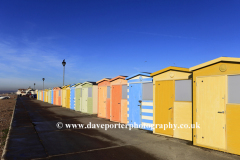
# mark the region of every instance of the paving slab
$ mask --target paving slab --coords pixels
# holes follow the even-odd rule
[[[127,159],[136,160],[156,160],[154,159],[162,160],[159,158],[153,157],[153,156],[147,153],[143,152],[137,148],[132,146],[118,146],[120,147],[115,147],[102,149],[98,150],[93,150],[85,152],[75,153],[76,154],[61,155],[48,158],[51,160],[59,160],[74,159],[78,159],[91,160],[96,159],[107,160],[111,159],[118,160],[123,160]]]
[[[191,145],[193,142],[163,136],[154,134],[148,131],[139,129],[133,129],[129,130],[129,128],[119,129],[104,129],[95,127],[90,129],[84,128],[90,124],[100,124],[116,125],[120,123],[110,122],[109,120],[96,117],[97,116],[74,111],[44,102],[23,97],[18,99],[16,107],[11,130],[10,130],[8,142],[4,159],[107,159],[140,159],[181,160],[227,160],[240,159],[240,156],[212,150]],[[65,124],[83,124],[83,128],[67,128]],[[63,128],[59,129],[56,125],[59,121],[63,123]]]

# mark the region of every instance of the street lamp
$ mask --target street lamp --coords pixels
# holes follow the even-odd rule
[[[65,69],[65,64],[66,66],[65,58],[62,63],[63,67],[63,87],[64,85],[64,81]]]
[[[35,89],[35,82],[34,84],[34,91]]]
[[[42,78],[43,82],[43,91],[44,89],[44,82],[45,78]]]

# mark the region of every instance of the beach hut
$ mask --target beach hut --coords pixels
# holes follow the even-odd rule
[[[38,99],[42,101],[42,90],[39,90],[39,94],[40,96],[39,95],[40,98]]]
[[[127,89],[128,95],[128,103],[127,101],[128,107],[128,124],[133,125],[137,124],[140,128],[153,131],[152,130],[153,120],[153,80],[151,76],[150,78],[150,73],[146,72],[139,72],[141,73],[137,73],[130,76],[124,79],[128,81],[128,91]]]
[[[155,128],[152,133],[183,139],[192,141],[192,131],[191,127],[192,121],[192,72],[188,68],[174,67],[168,67],[158,71],[151,74],[153,78],[153,102],[154,108],[153,115]],[[189,126],[185,128],[181,128],[181,124],[187,125]],[[174,124],[178,126],[177,128],[174,128]]]
[[[51,93],[52,89],[50,87],[48,90],[48,103],[51,103],[52,94]]]
[[[110,80],[109,81],[111,86],[110,105],[110,121],[125,123],[127,123],[127,80],[124,79],[128,76],[118,76],[114,78],[113,78]]]
[[[44,102],[48,102],[48,89],[45,89],[44,92]]]
[[[38,90],[38,100],[41,100],[41,90]]]
[[[59,87],[54,87],[53,90],[53,104],[56,105],[58,104],[56,103],[57,101],[57,90],[55,90]]]
[[[57,87],[54,87],[53,90],[53,103],[54,105],[58,105],[59,95],[59,89],[61,88]]]
[[[40,100],[44,101],[44,90],[41,90],[42,94],[42,99]]]
[[[36,98],[38,101],[38,90],[35,90]]]
[[[53,104],[54,98],[54,91],[52,87],[51,92],[51,104]]]
[[[55,104],[60,106],[61,104],[61,87],[55,87],[55,93],[56,95]]]
[[[193,144],[195,145],[213,149],[240,155],[240,137],[239,139],[240,131],[239,127],[240,117],[240,58],[221,57],[216,59],[215,59],[196,66],[190,68],[193,73],[193,124],[199,123],[199,128],[193,128]]]
[[[38,90],[35,90],[36,97],[37,101],[39,98],[38,94]]]
[[[98,85],[97,87],[96,82],[92,82],[88,81],[86,82],[85,82],[81,84],[82,88],[82,101],[81,112],[92,114],[97,114],[98,97]]]
[[[65,104],[66,108],[69,108],[70,110],[70,95],[71,87],[75,85],[76,84],[71,84],[73,85],[69,85],[66,89],[66,99],[65,103],[67,104]]]
[[[103,118],[110,119],[110,81],[109,83],[110,78],[105,78],[97,82],[98,86],[98,117]]]
[[[80,84],[76,86],[75,89],[75,111],[81,111],[81,106],[82,100],[81,102],[82,94],[82,88],[81,83],[77,83]]]
[[[70,108],[71,110],[75,110],[76,95],[75,92],[76,87],[82,83],[78,83],[76,84],[71,86],[70,89]]]
[[[61,103],[62,101],[62,107],[65,107],[66,109],[66,96],[67,92],[66,94],[66,88],[70,86],[71,85],[65,85],[67,86],[63,86],[62,89],[62,98],[61,96],[62,100]]]

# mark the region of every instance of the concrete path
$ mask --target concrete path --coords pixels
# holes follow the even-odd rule
[[[103,129],[68,129],[64,126],[61,130],[56,127],[56,123],[61,122],[64,124],[84,124],[85,127],[90,122],[93,124],[117,124],[108,120],[102,119],[91,115],[85,114],[36,100],[32,100],[25,97],[18,98],[12,125],[5,154],[4,155],[4,159],[101,159],[114,159],[118,160],[127,159],[143,159],[182,160],[219,160],[224,159],[228,160],[235,159],[240,159],[240,156],[230,154],[193,146],[191,142],[152,134],[152,133],[144,130],[134,129],[130,131],[127,129],[108,129],[107,131]]]

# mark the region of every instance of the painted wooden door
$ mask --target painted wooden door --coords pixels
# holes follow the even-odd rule
[[[81,105],[82,110],[81,111],[86,113],[87,111],[87,107],[88,93],[88,88],[82,88],[82,107]]]
[[[61,92],[61,90],[57,90],[58,98],[58,100],[57,105],[61,105],[62,98],[60,97],[62,97]]]
[[[51,96],[52,100],[51,98],[51,104],[53,104],[54,98],[54,93],[53,92],[55,91],[51,90],[52,98]]]
[[[110,119],[110,98],[107,98],[106,101],[106,118],[109,119]]]
[[[66,108],[70,108],[70,89],[66,89]]]
[[[70,96],[70,109],[75,110],[75,88],[71,88],[70,93],[71,91]]]
[[[214,148],[225,149],[225,116],[226,118],[225,111],[225,103],[226,81],[225,76],[216,76],[212,77],[209,77],[197,78],[197,85],[196,114],[197,115],[196,119],[198,124],[200,124],[200,128],[196,128],[196,133],[197,137],[196,140],[197,144],[212,147]]]
[[[122,122],[121,121],[121,106],[122,90],[122,86],[120,85],[113,85],[112,88],[112,110],[111,108],[112,113],[111,115],[112,121]]]
[[[99,105],[98,116],[104,118],[106,118],[106,111],[107,95],[107,86],[102,86],[100,87],[99,88]]]
[[[170,128],[169,125],[169,123],[173,125],[173,114],[174,96],[174,81],[157,81],[155,85],[156,87],[155,100],[156,104],[155,115],[155,123],[163,126],[159,126],[155,128],[156,133],[158,133],[166,135],[173,136],[173,128]],[[164,123],[166,125],[168,125],[168,128],[166,128],[164,129]]]
[[[62,92],[62,107],[66,107],[66,89],[63,89]]]
[[[142,93],[142,84],[140,83],[131,84],[130,82],[129,87],[129,99],[128,97],[129,105],[129,124],[133,124],[134,126],[134,122],[135,123],[139,125],[141,124],[141,109]]]
[[[75,105],[75,109],[76,111],[80,111],[80,92],[81,88],[76,88],[75,91],[75,102],[76,100]]]
[[[48,92],[48,103],[51,103],[52,96],[51,91],[50,89]]]
[[[89,94],[88,92],[87,105],[87,113],[93,114],[93,87],[88,87],[88,90]]]
[[[53,104],[57,105],[56,104],[56,90],[53,90]]]

